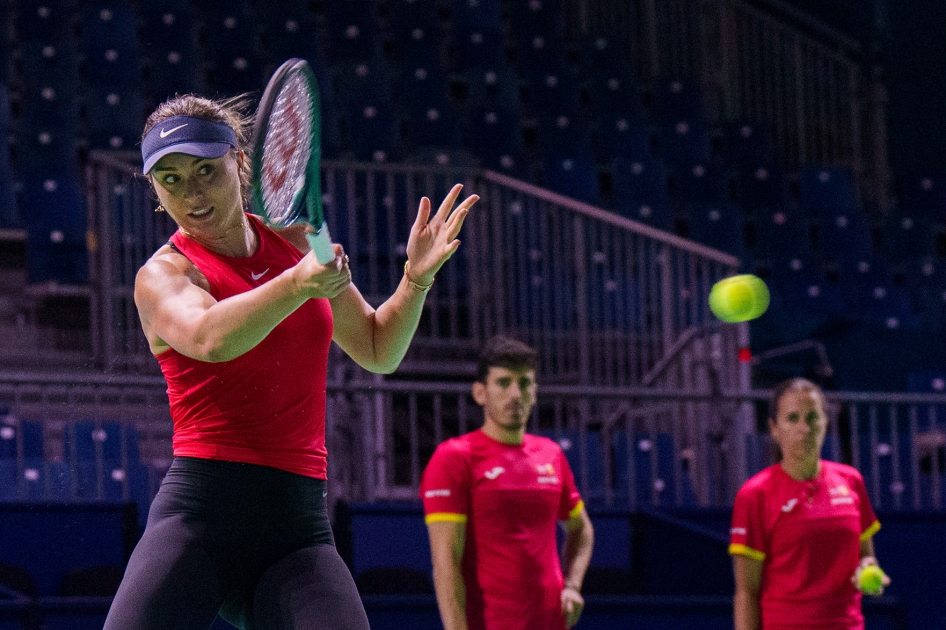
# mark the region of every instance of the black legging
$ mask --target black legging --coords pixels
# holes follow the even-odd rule
[[[216,614],[244,630],[291,630],[311,629],[366,630],[369,624],[351,574],[336,551],[326,510],[325,482],[264,466],[176,457],[151,507],[146,528],[132,555],[106,621],[104,630],[207,630]]]

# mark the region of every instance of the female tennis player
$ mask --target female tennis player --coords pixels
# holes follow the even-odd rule
[[[750,478],[736,495],[729,551],[733,556],[736,587],[734,604],[735,630],[782,630],[806,628],[853,630],[864,629],[858,578],[863,567],[876,565],[872,537],[880,528],[869,501],[861,475],[852,467],[819,459],[827,425],[823,394],[815,384],[803,379],[789,379],[775,388],[770,406],[770,431],[782,454],[781,461]]]
[[[394,294],[375,310],[352,284],[348,258],[336,243],[336,258],[323,266],[309,250],[304,224],[276,232],[246,210],[249,181],[248,122],[239,101],[216,101],[185,95],[161,104],[145,123],[142,146],[144,169],[161,205],[180,228],[137,273],[135,297],[143,330],[166,378],[174,428],[174,461],[151,507],[145,532],[133,553],[106,622],[106,630],[207,629],[217,614],[245,629],[365,629],[369,625],[351,575],[336,551],[326,511],[326,467],[325,428],[327,361],[332,340],[363,368],[380,373],[391,373],[404,357],[421,315],[425,295],[439,269],[460,246],[457,238],[468,212],[478,199],[474,194],[455,207],[461,187],[455,185],[435,214],[427,197],[422,200],[408,240],[406,272]]]

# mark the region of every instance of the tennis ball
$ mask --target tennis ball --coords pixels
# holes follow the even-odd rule
[[[883,583],[884,573],[879,566],[873,565],[869,565],[861,570],[859,580],[859,587],[862,592],[869,594],[874,594],[879,593]]]
[[[709,306],[713,313],[722,321],[732,323],[747,321],[758,317],[764,313],[769,305],[770,295],[767,287],[761,279],[753,275],[745,274],[726,278],[718,282],[712,287],[709,297]]]

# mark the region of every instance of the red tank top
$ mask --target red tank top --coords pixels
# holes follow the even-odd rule
[[[231,361],[211,363],[188,358],[172,348],[156,356],[167,383],[171,414],[174,423],[173,446],[174,455],[264,465],[323,480],[327,473],[325,431],[327,361],[333,330],[332,314],[328,299],[309,299],[283,321],[257,346]],[[260,239],[256,254],[246,258],[231,257],[212,252],[178,231],[171,238],[171,243],[201,271],[209,282],[211,295],[219,301],[250,290],[276,277],[303,257],[299,250],[252,215],[248,215]]]

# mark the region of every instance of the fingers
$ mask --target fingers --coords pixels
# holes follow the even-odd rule
[[[455,184],[452,188],[442,203],[437,213],[436,218],[444,222],[450,214],[462,189],[462,184]]]
[[[424,197],[420,200],[417,216],[412,230],[416,231],[420,230],[427,225],[430,215],[431,204],[429,198]]]

